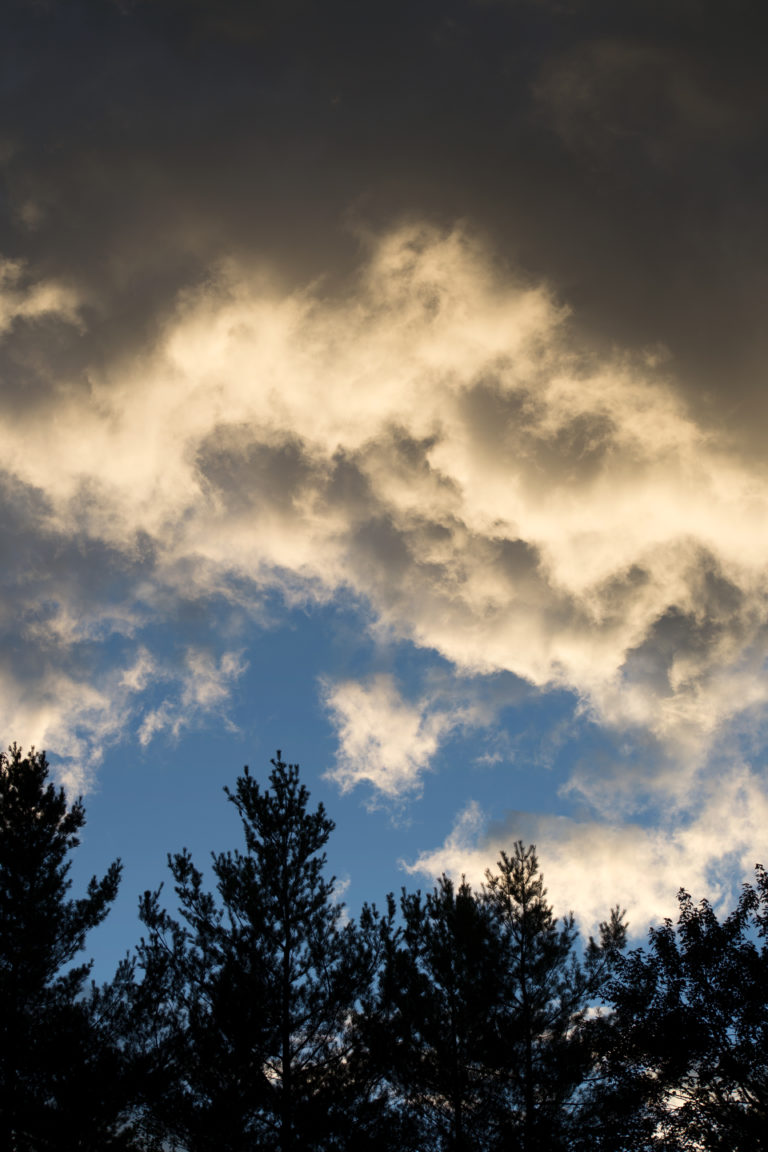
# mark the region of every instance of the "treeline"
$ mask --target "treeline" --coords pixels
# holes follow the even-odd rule
[[[768,1147],[768,881],[761,867],[726,920],[681,891],[679,920],[650,930],[647,947],[627,952],[625,921],[617,910],[582,947],[571,917],[557,920],[548,902],[534,847],[517,843],[477,892],[444,876],[432,892],[405,892],[351,920],[334,897],[334,881],[324,875],[324,849],[334,826],[321,805],[313,809],[297,768],[276,757],[265,789],[245,770],[228,796],[243,822],[244,846],[213,857],[214,891],[186,850],[169,858],[176,899],[159,889],[139,901],[143,936],[109,984],[89,987],[90,964],[80,962],[88,931],[104,919],[119,887],[119,861],[79,899],[70,897],[69,858],[84,822],[84,809],[51,784],[45,755],[13,748],[0,758],[0,1148],[9,1152],[116,1150],[123,1152],[401,1152],[525,1152],[713,1149],[750,1151]]]

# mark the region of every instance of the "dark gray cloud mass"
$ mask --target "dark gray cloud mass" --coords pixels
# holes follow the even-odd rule
[[[8,2],[2,17],[3,110],[0,131],[4,208],[0,225],[0,251],[77,287],[90,320],[88,341],[62,342],[36,357],[22,347],[6,351],[20,370],[30,404],[39,392],[48,354],[78,374],[90,359],[114,354],[156,324],[180,287],[194,281],[221,251],[256,252],[288,279],[345,270],[354,254],[350,220],[378,226],[405,212],[424,213],[437,222],[462,218],[487,231],[497,252],[550,283],[597,342],[627,346],[666,345],[687,397],[704,419],[725,420],[747,437],[764,404],[766,222],[765,83],[756,4],[721,5],[703,2],[464,3],[429,0],[252,3],[167,0]]]

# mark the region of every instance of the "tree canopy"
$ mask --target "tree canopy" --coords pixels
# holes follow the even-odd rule
[[[644,1147],[643,1141],[664,1148],[747,1152],[768,1147],[768,881],[764,868],[756,866],[754,885],[746,883],[735,909],[721,921],[706,898],[695,904],[689,892],[680,890],[678,924],[669,919],[650,929],[648,946],[619,959],[608,991],[613,1010],[604,1063],[602,1118],[613,1148]]]
[[[626,925],[617,908],[601,926],[599,938],[581,945],[572,915],[557,917],[549,903],[535,847],[518,841],[477,889],[444,875],[431,891],[387,896],[384,914],[369,904],[353,919],[336,899],[335,878],[326,874],[326,846],[335,826],[321,804],[313,807],[298,768],[276,755],[265,787],[246,768],[226,794],[240,817],[243,846],[211,856],[212,886],[186,849],[168,857],[174,892],[168,908],[162,885],[139,900],[144,935],[108,985],[87,987],[90,963],[82,958],[88,932],[106,917],[121,876],[117,861],[78,898],[70,896],[70,854],[77,848],[85,810],[50,782],[46,756],[12,747],[0,760],[0,1144],[12,1152],[112,1149],[139,1152],[507,1152],[753,1151],[768,1146],[768,878],[759,866],[733,912],[720,920],[709,903],[680,891],[678,920],[650,928],[647,946],[626,952]]]
[[[68,806],[65,794],[48,780],[49,768],[45,753],[30,751],[26,757],[16,745],[0,757],[0,1146],[18,1152],[50,1148],[93,1149],[129,1146],[130,1139],[122,1109],[120,1054],[111,1039],[105,1000],[85,990],[91,964],[81,958],[88,932],[103,921],[117,893],[121,870],[120,861],[114,862],[100,880],[93,876],[83,896],[70,898],[70,853],[78,846],[85,815],[80,799]]]
[[[167,1126],[189,1149],[272,1148],[282,1151],[337,1146],[346,1139],[355,1117],[338,1113],[338,1087],[348,1090],[349,1020],[371,977],[365,940],[334,897],[334,879],[324,877],[325,846],[334,826],[321,805],[312,811],[297,766],[285,763],[277,752],[266,790],[245,769],[228,795],[242,821],[245,848],[213,856],[216,895],[205,890],[203,875],[185,851],[168,858],[182,919],[178,921],[160,906],[160,891],[145,894],[140,915],[149,933],[138,949],[148,989],[163,987],[164,1004],[172,1006],[172,1021],[166,1039],[166,1055],[171,1054],[177,1074],[172,1085],[164,1083],[159,1106]]]

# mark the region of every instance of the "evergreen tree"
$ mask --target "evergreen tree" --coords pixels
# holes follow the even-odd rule
[[[106,1001],[97,994],[87,995],[85,985],[92,964],[79,960],[88,931],[103,921],[117,892],[122,865],[115,861],[102,879],[92,878],[83,897],[70,899],[69,854],[78,844],[85,816],[80,799],[68,807],[64,792],[48,781],[49,767],[44,753],[32,751],[25,757],[16,744],[0,757],[0,1147],[16,1152],[130,1147],[130,1135],[121,1118],[121,1056],[110,1037]]]
[[[218,895],[205,892],[202,875],[185,851],[169,859],[183,922],[178,922],[159,906],[159,893],[145,895],[140,913],[149,932],[138,950],[146,997],[158,999],[159,1027],[150,1039],[155,1051],[156,1088],[153,1107],[168,1133],[189,1150],[275,1149],[281,1151],[362,1147],[354,1142],[355,1113],[352,1109],[354,1046],[350,1023],[356,1002],[366,989],[376,950],[352,922],[343,922],[342,906],[334,901],[334,880],[324,878],[324,847],[334,826],[321,805],[311,812],[307,789],[300,783],[298,766],[286,764],[277,752],[266,791],[245,770],[228,796],[241,817],[246,851],[225,852],[212,858]]]
[[[571,914],[559,922],[548,903],[534,845],[526,848],[518,841],[511,857],[502,851],[497,873],[486,872],[485,903],[495,916],[502,950],[502,998],[494,1020],[495,1062],[503,1087],[496,1101],[500,1110],[498,1147],[526,1152],[546,1152],[574,1148],[583,1137],[588,1118],[584,1107],[589,1080],[595,1064],[587,1021],[589,1008],[599,996],[617,956],[625,944],[626,930],[618,909],[601,928],[600,944],[590,939],[583,961],[576,952],[577,931]]]
[[[465,1152],[486,1147],[495,1077],[489,1057],[490,1026],[498,1006],[501,985],[498,939],[491,916],[463,879],[458,888],[444,875],[432,893],[402,894],[400,904],[402,924],[393,930],[394,905],[390,896],[389,935],[378,1000],[368,1020],[371,1047],[398,1107],[410,1121],[411,1129],[402,1132],[403,1147]]]

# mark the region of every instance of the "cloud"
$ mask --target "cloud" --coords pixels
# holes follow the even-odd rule
[[[706,53],[695,54],[671,43],[660,45],[627,34],[583,39],[547,59],[535,88],[538,107],[570,150],[587,155],[602,178],[615,179],[623,169],[626,174],[628,144],[636,176],[644,166],[691,171],[691,157],[700,149],[718,148],[735,138],[752,135],[758,122],[733,77],[723,79],[723,61],[708,60]]]
[[[155,633],[184,602],[175,587],[171,596],[155,573],[154,549],[148,540],[138,537],[129,548],[115,548],[78,524],[79,510],[73,509],[74,531],[61,530],[54,505],[43,492],[5,473],[0,474],[0,546],[4,555],[0,586],[0,728],[6,740],[48,749],[58,762],[62,779],[75,793],[89,789],[106,750],[129,734],[137,734],[143,744],[162,730],[175,736],[204,717],[225,717],[230,690],[246,667],[239,651],[226,651],[226,635],[207,637],[208,647],[187,645],[179,659],[157,650],[165,641]]]
[[[93,676],[94,652],[48,651],[45,659],[30,662],[11,651],[0,661],[0,728],[22,744],[50,751],[62,782],[74,793],[89,791],[107,749],[133,734],[143,748],[162,733],[174,739],[212,719],[231,728],[228,713],[232,690],[247,666],[239,652],[225,652],[217,659],[210,653],[195,649],[186,650],[180,665],[158,658],[141,644],[131,647],[122,660],[114,660]]]
[[[767,166],[760,139],[766,104],[763,61],[748,2],[726,26],[713,6],[672,3],[659,7],[651,21],[641,0],[548,0],[456,3],[449,12],[396,0],[351,12],[347,3],[301,4],[288,20],[283,6],[262,6],[256,18],[239,0],[184,4],[184,20],[175,0],[120,4],[88,0],[79,3],[6,4],[0,14],[0,53],[13,113],[0,128],[0,154],[5,192],[3,251],[26,254],[44,281],[76,284],[96,325],[78,347],[79,356],[51,358],[57,369],[76,367],[67,385],[87,387],[91,368],[112,355],[133,356],[167,318],[177,290],[200,281],[223,253],[262,260],[289,286],[328,272],[335,284],[355,258],[343,221],[363,216],[380,228],[406,211],[444,222],[461,216],[484,229],[493,250],[564,292],[604,347],[666,344],[673,352],[686,398],[709,428],[724,423],[763,453],[765,330],[761,306],[768,236],[761,192]]]
[[[145,748],[160,732],[166,732],[176,740],[184,730],[192,729],[213,718],[232,729],[227,713],[233,686],[248,668],[242,653],[232,651],[223,653],[217,662],[212,653],[195,649],[187,649],[181,669],[152,669],[154,679],[176,680],[178,685],[176,692],[165,697],[160,704],[145,711],[138,729],[139,743]],[[141,687],[146,686],[151,670],[144,664],[141,669]]]
[[[56,280],[40,279],[30,282],[22,262],[3,259],[0,255],[0,338],[18,322],[56,318],[66,323],[78,325],[81,303],[75,290]]]
[[[687,813],[656,811],[654,824],[571,818],[527,812],[510,812],[503,821],[489,822],[475,802],[458,815],[454,828],[438,848],[423,852],[416,861],[405,866],[408,873],[436,878],[445,872],[455,877],[465,875],[475,887],[482,884],[487,868],[494,872],[501,850],[509,851],[516,840],[535,844],[551,900],[559,916],[572,909],[584,931],[592,933],[616,903],[626,910],[632,936],[642,939],[651,923],[676,914],[676,894],[684,886],[697,900],[705,896],[719,909],[730,911],[737,897],[736,881],[749,879],[755,864],[764,860],[768,800],[763,779],[744,765],[725,769],[720,777],[699,781],[700,794],[690,798]]]
[[[593,348],[552,292],[493,259],[486,244],[462,226],[444,230],[413,220],[384,233],[361,233],[364,257],[352,277],[332,289],[317,282],[295,291],[280,289],[260,265],[220,261],[203,284],[183,293],[152,344],[90,370],[89,389],[56,387],[43,411],[8,413],[0,428],[9,508],[24,500],[34,513],[25,534],[33,541],[71,541],[69,562],[56,561],[56,609],[45,618],[63,646],[75,644],[77,632],[125,635],[178,600],[211,598],[257,616],[265,588],[323,603],[344,592],[369,606],[374,632],[436,651],[467,676],[508,671],[542,689],[565,687],[597,723],[648,733],[694,770],[739,715],[758,716],[765,703],[762,674],[768,657],[768,593],[761,542],[768,492],[762,468],[739,459],[731,442],[698,424],[676,390],[671,365],[661,359]],[[433,713],[426,726],[405,708],[400,720],[417,741],[415,759],[393,749],[391,770],[353,720],[369,697],[339,695],[340,722],[366,748],[371,774],[389,791],[411,786],[443,737]],[[147,725],[174,729],[179,713],[160,710]],[[74,547],[104,558],[93,566],[73,560]],[[577,784],[586,796],[601,786],[583,775]],[[381,707],[395,709],[394,698],[379,690]],[[183,704],[205,710],[205,701],[192,695]]]
[[[92,786],[96,772],[107,748],[123,738],[135,713],[135,668],[112,668],[96,681],[85,668],[66,668],[49,661],[32,673],[23,667],[10,655],[0,663],[0,693],[2,697],[0,720],[2,731],[25,746],[46,749],[52,753],[62,782],[74,794],[85,792]]]
[[[326,774],[345,792],[362,783],[371,784],[376,793],[388,800],[401,800],[420,794],[423,774],[428,770],[441,745],[456,728],[481,723],[481,710],[470,706],[444,709],[425,696],[414,704],[408,703],[399,692],[391,675],[379,674],[365,683],[346,681],[324,685],[323,698],[339,743],[335,767]]]
[[[564,799],[583,808],[578,822],[512,821],[553,850],[547,874],[593,892],[586,916],[612,903],[608,859],[622,858],[621,890],[629,890],[632,845],[660,907],[687,868],[694,887],[717,860],[693,836],[704,828],[741,852],[759,815],[768,699],[768,582],[765,569],[766,156],[761,134],[768,100],[761,40],[748,17],[724,21],[716,6],[668,4],[650,20],[641,0],[499,0],[442,6],[388,0],[374,37],[370,5],[299,5],[301,19],[285,19],[285,4],[252,8],[235,0],[179,6],[178,2],[0,5],[0,59],[12,115],[0,128],[3,199],[0,276],[0,727],[11,737],[60,751],[73,788],[91,781],[106,747],[124,738],[174,738],[205,718],[224,718],[244,665],[243,650],[280,595],[289,607],[343,599],[377,642],[411,644],[448,662],[467,695],[462,720],[446,694],[425,683],[410,697],[390,679],[327,683],[326,698],[339,738],[338,782],[390,797],[417,797],[425,774],[464,725],[492,723],[502,706],[476,703],[512,681],[573,694],[576,730],[586,719],[611,730],[617,758],[574,767]],[[574,867],[571,849],[594,866],[592,880]],[[750,755],[754,768],[724,773]]]

